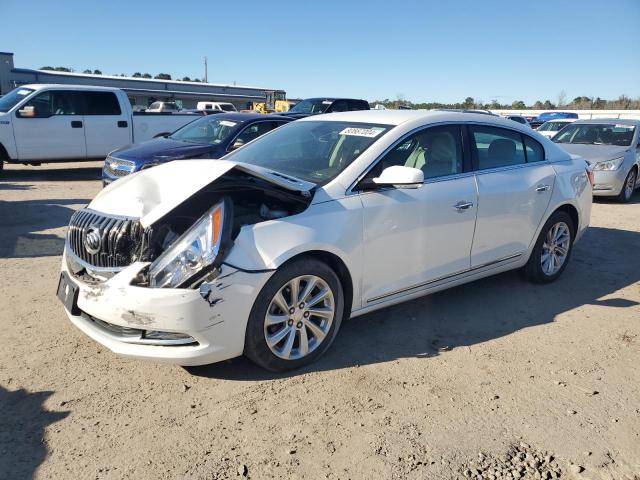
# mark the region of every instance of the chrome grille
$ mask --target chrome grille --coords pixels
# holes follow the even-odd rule
[[[135,170],[135,165],[133,162],[112,157],[107,157],[104,166],[104,170],[109,176],[114,177],[120,177],[127,176]]]
[[[117,270],[129,265],[135,260],[135,256],[142,241],[143,229],[137,219],[123,217],[107,216],[88,209],[83,209],[75,212],[71,218],[67,233],[67,246],[77,259],[91,266],[103,269]]]

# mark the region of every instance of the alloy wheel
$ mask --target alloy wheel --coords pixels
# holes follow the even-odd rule
[[[634,191],[636,180],[636,174],[634,170],[632,170],[628,176],[625,185],[625,200],[629,200],[631,197]]]
[[[279,289],[271,301],[267,310],[264,321],[264,333],[266,342],[271,352],[280,358],[287,360],[295,360],[305,357],[321,345],[331,328],[335,315],[335,304],[334,295],[328,283],[318,276],[312,275],[304,275],[292,279]]]
[[[541,263],[543,273],[548,276],[556,274],[562,267],[565,262],[568,255],[571,241],[571,235],[570,230],[567,224],[563,222],[558,222],[549,229],[542,247]]]

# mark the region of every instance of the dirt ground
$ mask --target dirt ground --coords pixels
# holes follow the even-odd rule
[[[192,369],[120,359],[71,326],[55,296],[65,226],[73,211],[87,204],[100,188],[98,163],[34,167],[7,167],[0,185],[0,478],[79,479],[220,479],[224,478],[375,479],[533,478],[640,479],[640,192],[629,205],[601,202],[594,204],[592,226],[575,249],[570,265],[557,283],[541,287],[524,282],[514,271],[351,320],[344,325],[334,345],[320,361],[306,369],[283,375],[268,374],[243,359]],[[530,474],[528,464],[548,464],[546,473]]]

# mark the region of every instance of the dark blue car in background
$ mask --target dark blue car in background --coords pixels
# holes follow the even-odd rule
[[[175,160],[199,158],[220,158],[229,152],[274,129],[295,119],[280,116],[251,113],[224,113],[205,116],[184,126],[170,135],[159,137],[139,144],[135,144],[120,148],[110,153],[105,161],[102,176],[104,186],[117,179],[146,168]]]
[[[542,125],[544,123],[548,121],[556,120],[561,119],[577,119],[579,118],[577,113],[571,112],[554,111],[552,112],[546,112],[542,113],[533,119],[529,122],[531,127],[535,129]]]

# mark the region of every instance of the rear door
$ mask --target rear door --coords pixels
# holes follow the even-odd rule
[[[19,159],[23,161],[28,160],[37,160],[86,159],[85,135],[82,99],[75,91],[53,90],[47,90],[38,94],[30,100],[17,111],[13,123],[14,135]]]
[[[544,158],[544,150],[541,144],[532,138],[515,130],[490,126],[472,125],[469,128],[479,198],[477,219],[471,255],[471,268],[479,267],[496,262],[516,259],[526,252],[548,207],[554,185],[555,173],[553,168]]]
[[[131,143],[131,125],[127,113],[121,107],[115,92],[105,91],[89,91],[81,93],[84,98],[86,107],[84,120],[85,124],[85,133],[87,153],[87,158],[104,158],[110,151]]]

